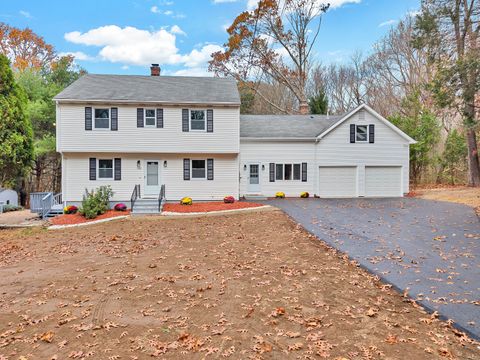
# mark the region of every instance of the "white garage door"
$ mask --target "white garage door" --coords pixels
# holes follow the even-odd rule
[[[398,197],[402,195],[401,182],[401,167],[379,167],[367,166],[365,169],[365,195],[368,197]]]
[[[349,167],[319,167],[319,197],[356,197],[357,195],[356,187],[357,179],[357,168],[353,166]]]

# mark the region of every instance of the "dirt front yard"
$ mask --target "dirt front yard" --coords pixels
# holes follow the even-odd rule
[[[318,358],[341,359],[479,359],[480,346],[413,304],[301,229],[280,211],[258,211],[260,212],[195,218],[135,218],[81,228],[58,231],[35,229],[0,231],[0,359],[141,359],[152,358],[311,359]]]

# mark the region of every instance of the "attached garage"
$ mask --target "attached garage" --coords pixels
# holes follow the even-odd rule
[[[402,196],[402,168],[399,166],[365,166],[365,197],[397,197]]]
[[[329,167],[319,167],[319,190],[318,195],[321,197],[357,197],[357,167],[353,166],[341,166],[335,167],[331,166]]]

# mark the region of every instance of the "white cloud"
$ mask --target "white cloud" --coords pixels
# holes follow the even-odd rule
[[[254,10],[257,7],[259,0],[248,0],[247,3],[247,10],[252,11],[250,10]]]
[[[57,55],[62,56],[72,56],[76,59],[75,60],[87,61],[95,59],[94,58],[80,51],[75,51],[77,52],[62,52]]]
[[[173,75],[180,76],[207,76],[212,77],[214,74],[208,71],[207,67],[205,66],[206,67],[188,68],[179,70],[174,72]]]
[[[171,28],[170,32],[174,34],[186,36],[187,34],[177,25],[173,25]]]
[[[115,25],[107,25],[82,33],[78,31],[69,32],[64,35],[65,39],[71,43],[99,47],[97,59],[114,63],[120,63],[124,65],[132,65],[145,66],[152,63],[158,63],[168,65],[182,65],[188,69],[178,70],[191,74],[203,72],[204,76],[212,53],[223,49],[217,44],[202,44],[188,53],[182,55],[176,45],[176,34],[184,33],[182,29],[176,25],[172,26],[170,31],[164,28],[150,31],[128,26],[123,28]],[[79,56],[86,55],[80,52],[75,52]],[[83,59],[78,57],[79,61]]]
[[[338,8],[348,3],[357,4],[361,2],[361,0],[330,0],[326,1],[319,1],[319,3],[324,3],[322,4],[330,3],[330,8]]]
[[[386,21],[385,21],[379,24],[378,27],[382,27],[389,26],[396,24],[398,21],[399,20],[391,19]]]
[[[163,10],[161,9],[157,6],[152,6],[150,10],[151,12],[156,14],[168,16],[178,19],[185,18],[185,15],[180,13],[175,13],[174,11],[170,10]]]
[[[182,60],[187,67],[192,68],[199,68],[202,64],[206,64],[211,58],[211,54],[215,52],[223,50],[222,46],[211,44],[203,46],[200,50],[194,49],[189,54],[182,57]]]
[[[108,25],[93,29],[83,33],[76,31],[65,34],[65,39],[70,42],[84,45],[102,47],[99,53],[101,59],[112,62],[119,62],[127,64],[144,65],[158,62],[168,64],[172,64],[179,61],[180,57],[175,43],[176,39],[175,35],[164,29],[153,31],[143,30],[128,26],[123,29],[115,25]]]
[[[21,10],[19,11],[20,15],[24,16],[24,17],[29,19],[33,17],[32,16],[29,12],[24,10]]]

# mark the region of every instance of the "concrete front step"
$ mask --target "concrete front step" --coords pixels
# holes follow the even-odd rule
[[[267,200],[269,199],[265,196],[261,194],[246,194],[248,195],[244,195],[244,199],[248,201],[260,201]]]
[[[159,209],[154,209],[156,210],[134,210],[130,213],[133,215],[155,215],[155,214],[159,215],[161,213],[157,210]]]

